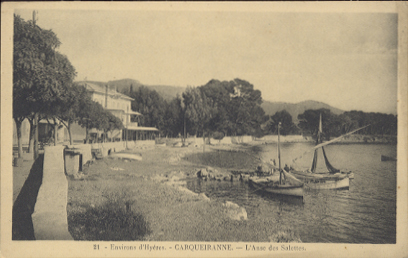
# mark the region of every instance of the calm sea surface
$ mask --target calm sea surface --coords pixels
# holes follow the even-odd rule
[[[245,208],[248,214],[248,220],[261,220],[269,219],[290,227],[298,234],[304,243],[396,243],[396,161],[381,162],[380,156],[384,155],[396,157],[396,145],[366,144],[341,144],[326,146],[325,150],[329,160],[334,167],[344,170],[350,170],[354,172],[355,178],[350,180],[350,190],[326,190],[322,191],[306,190],[303,202],[295,199],[287,198],[283,199],[272,195],[262,195],[256,192],[245,183],[239,182],[228,182],[204,181],[197,179],[188,182],[187,187],[198,193],[204,192],[208,197],[218,199],[222,201],[232,201]],[[211,162],[224,164],[224,167],[251,166],[255,163],[258,156],[267,159],[277,159],[277,148],[276,144],[265,145],[244,155],[240,153],[212,153],[213,157],[206,156],[203,163]],[[281,144],[282,167],[285,163],[291,164],[291,160],[309,150],[312,145],[307,143]],[[309,151],[296,163],[299,168],[310,167],[313,153]],[[318,169],[324,170],[324,159],[320,155]],[[222,164],[214,164],[215,167]]]

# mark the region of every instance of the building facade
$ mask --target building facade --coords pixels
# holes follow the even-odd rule
[[[157,128],[139,126],[137,122],[132,122],[132,117],[142,116],[142,114],[131,110],[131,102],[134,100],[128,96],[110,88],[106,85],[101,85],[89,82],[79,82],[78,85],[83,85],[90,95],[92,100],[100,103],[103,107],[121,120],[124,126],[124,130],[115,130],[107,135],[108,139],[111,141],[117,141],[128,140],[132,141],[141,140],[153,139],[157,136],[159,132]],[[53,139],[54,126],[52,121],[41,120],[39,123],[39,142],[46,142]],[[84,143],[86,136],[86,129],[75,123],[71,125],[71,133],[74,143]],[[22,142],[23,146],[28,146],[30,130],[30,125],[27,119],[25,119],[22,124]],[[58,144],[66,143],[69,142],[68,133],[66,128],[60,125],[58,129]],[[102,141],[103,132],[92,129],[90,133],[93,142]],[[15,123],[13,123],[13,145],[17,146],[17,136]]]
[[[145,127],[139,126],[137,122],[132,122],[132,117],[136,117],[142,116],[142,114],[131,110],[131,102],[134,100],[128,96],[119,92],[115,89],[111,89],[108,85],[102,85],[90,82],[81,82],[77,84],[84,86],[87,91],[90,95],[92,100],[101,104],[103,107],[121,120],[124,126],[124,130],[115,130],[107,137],[114,141],[123,140],[129,140],[133,141],[137,140],[154,139],[159,132],[157,128],[151,127]],[[91,130],[90,133],[97,139],[101,140],[100,133],[96,130]]]

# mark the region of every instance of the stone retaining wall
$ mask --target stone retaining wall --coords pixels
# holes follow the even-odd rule
[[[116,142],[93,144],[83,144],[64,146],[60,145],[56,146],[49,146],[44,149],[43,175],[41,187],[40,187],[32,216],[35,240],[74,240],[68,231],[67,211],[68,183],[66,175],[75,175],[82,166],[92,159],[92,149],[100,149],[103,155],[107,156],[111,152],[123,151],[127,148],[133,148],[137,146],[154,145],[155,141],[147,141],[127,142]],[[75,150],[75,154],[68,154],[67,149]],[[79,161],[82,156],[82,165]]]
[[[65,146],[51,146],[45,148],[44,154],[43,173],[42,183],[38,193],[37,199],[32,217],[35,239],[38,240],[74,240],[68,231],[67,211],[68,183],[64,170],[64,152]]]

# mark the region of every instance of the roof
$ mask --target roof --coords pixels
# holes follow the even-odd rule
[[[98,85],[94,83],[88,82],[77,82],[78,85],[84,86],[86,90],[104,95],[106,92],[106,88],[103,86]],[[112,97],[120,98],[132,101],[134,99],[126,95],[111,89],[108,86],[108,95]]]

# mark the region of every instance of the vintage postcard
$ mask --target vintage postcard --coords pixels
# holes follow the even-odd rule
[[[404,257],[408,257],[407,238],[407,45],[408,5],[404,2],[127,2],[112,3],[50,2],[2,2],[1,13],[1,257]]]

